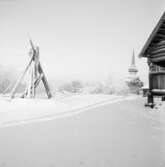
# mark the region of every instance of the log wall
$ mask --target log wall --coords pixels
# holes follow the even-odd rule
[[[151,87],[149,88],[154,89],[165,89],[165,72],[157,72],[153,73],[150,73],[150,79],[151,77],[150,82],[151,82],[150,85]]]

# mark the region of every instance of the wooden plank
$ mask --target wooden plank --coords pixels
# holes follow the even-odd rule
[[[35,61],[33,61],[32,64],[32,98],[36,97],[35,96],[35,84],[34,86],[35,80]]]
[[[29,68],[32,62],[33,58],[34,57],[32,57],[29,62],[24,71],[22,74],[21,76],[20,74],[20,76],[16,82],[16,83],[13,88],[11,92],[11,96],[9,97],[14,98],[15,94],[17,90],[18,86],[23,79]]]
[[[165,28],[161,27],[158,32],[160,32],[164,34],[165,34]]]
[[[152,42],[153,42],[156,35],[160,28],[163,28],[161,26],[163,25],[165,14],[165,12],[164,12],[160,19],[159,20],[159,21],[156,26],[153,30],[148,39],[141,51],[139,55],[139,57],[146,57],[147,53],[146,55],[146,51],[148,50],[148,48]]]
[[[36,89],[39,84],[43,76],[43,74],[40,74],[42,75],[38,75],[40,76],[35,80],[34,85],[34,86]],[[25,91],[21,96],[23,99],[26,95],[27,97],[28,90],[27,88]]]
[[[161,29],[165,29],[165,25],[164,22],[161,26]]]
[[[28,88],[27,91],[28,89],[27,96],[28,98],[32,98],[32,64],[30,67],[29,74],[29,79]]]
[[[35,84],[35,89],[37,87],[41,80],[43,76],[43,74],[39,74],[41,75],[36,79]]]
[[[162,53],[165,53],[165,47],[160,48],[162,49],[155,49],[151,51],[150,52],[151,55],[155,55],[160,53],[164,54]]]
[[[39,58],[39,47],[36,47],[36,51],[35,60],[34,59],[35,63],[35,75],[37,79],[38,72]]]
[[[39,66],[38,67],[39,73],[43,75],[42,80],[47,94],[48,98],[51,98],[52,96],[49,85],[48,84],[46,77],[44,73],[41,65],[39,61]]]
[[[163,34],[159,32],[157,35],[157,36],[163,38],[161,39],[165,39],[165,34]]]
[[[157,44],[158,46],[161,45],[165,44],[165,40],[162,40],[158,43]]]
[[[165,41],[163,40],[157,43],[153,44],[153,41],[152,43],[148,48],[146,52],[146,54],[148,54],[149,56],[150,52],[152,52],[154,50],[165,48]]]
[[[161,57],[157,57],[151,58],[151,60],[152,62],[157,64],[161,64],[161,62],[165,62],[165,57],[163,56]],[[163,68],[165,65],[165,63],[164,65]]]
[[[29,39],[30,44],[33,51],[35,52],[35,48],[33,43],[31,39]]]
[[[165,75],[165,71],[157,71],[153,72],[150,72],[150,74],[155,75]]]
[[[153,77],[152,73],[149,73],[149,90],[151,91],[153,87],[153,86],[152,75]]]
[[[161,45],[153,46],[149,49],[149,52],[153,52],[152,51],[165,48],[165,44]]]
[[[156,45],[157,44],[161,42],[162,40],[162,38],[159,38],[157,35],[152,42],[153,43]]]
[[[155,54],[150,54],[151,56],[151,58],[155,58],[159,57],[163,59],[164,57],[165,59],[165,53],[159,53]]]

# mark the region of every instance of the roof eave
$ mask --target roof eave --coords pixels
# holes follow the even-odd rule
[[[143,47],[138,57],[140,58],[145,57],[149,57],[145,54],[146,52],[146,51],[153,39],[155,35],[158,31],[161,25],[165,19],[165,12],[164,12],[156,26],[153,30],[149,37],[148,37],[147,41]]]

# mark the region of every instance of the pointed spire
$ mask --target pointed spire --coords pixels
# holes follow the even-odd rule
[[[134,50],[133,48],[133,52],[131,65],[132,66],[136,67],[135,66],[135,57]]]
[[[128,71],[131,73],[137,73],[138,71],[136,67],[135,60],[135,55],[134,50],[133,48],[132,60],[131,61],[131,65]]]

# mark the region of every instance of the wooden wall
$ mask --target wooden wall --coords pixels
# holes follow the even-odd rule
[[[155,73],[152,73],[150,74],[152,79],[151,80],[151,89],[165,89],[165,72],[159,72]]]

